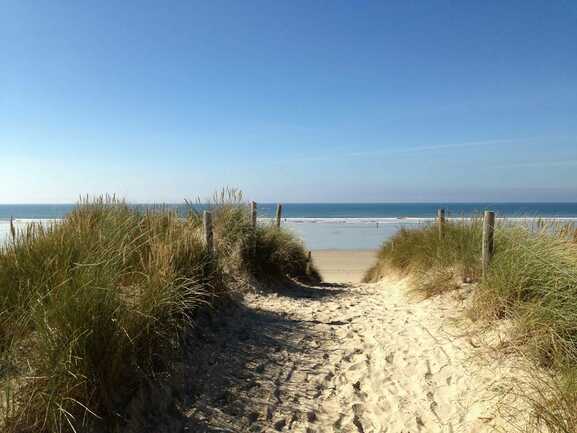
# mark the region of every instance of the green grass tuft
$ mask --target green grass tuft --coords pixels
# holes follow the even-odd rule
[[[214,220],[216,253],[212,256],[203,244],[201,218],[192,208],[187,218],[179,218],[175,213],[163,208],[139,212],[112,197],[83,201],[61,222],[49,225],[31,224],[0,248],[0,391],[0,426],[10,433],[31,432],[46,433],[87,431],[96,426],[106,431],[120,429],[127,416],[131,400],[143,389],[160,382],[170,374],[174,362],[181,356],[183,337],[199,309],[209,305],[215,308],[237,290],[235,282],[244,277],[277,278],[307,276],[306,253],[302,245],[290,233],[266,226],[253,230],[241,194],[233,190],[226,190],[211,203]]]
[[[403,229],[384,244],[379,254],[379,261],[365,276],[366,281],[376,281],[390,271],[401,272],[415,276],[416,290],[428,297],[455,289],[462,280],[477,282],[470,314],[477,319],[492,320],[503,318],[513,319],[517,347],[545,370],[547,378],[535,373],[529,387],[531,391],[522,396],[533,407],[533,416],[529,424],[534,431],[577,432],[575,404],[577,400],[577,303],[577,231],[571,225],[546,225],[541,222],[535,225],[524,225],[498,222],[495,234],[495,253],[485,278],[481,281],[481,256],[482,226],[480,219],[470,221],[446,222],[444,237],[439,237],[438,226],[434,224],[413,229]]]
[[[402,228],[390,239],[385,242],[379,252],[377,263],[367,273],[363,279],[367,282],[376,281],[391,269],[405,273],[429,271],[434,268],[444,268],[453,267],[456,275],[477,279],[480,275],[480,267],[479,258],[481,250],[482,226],[480,219],[474,219],[473,221],[445,222],[443,236],[439,235],[438,226],[434,224],[421,226],[417,229]]]

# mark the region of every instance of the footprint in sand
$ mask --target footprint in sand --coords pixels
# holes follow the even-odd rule
[[[279,431],[283,431],[283,430],[286,425],[286,420],[284,419],[282,419],[274,423],[274,426],[275,430]]]
[[[418,430],[418,431],[422,431],[422,430],[425,426],[425,425],[421,417],[422,416],[416,415],[416,422]]]
[[[426,362],[427,370],[424,376],[424,378],[427,384],[430,386],[432,385],[432,381],[433,375],[431,369],[430,362],[428,359]]]
[[[466,412],[456,413],[449,405],[457,401],[472,401],[476,403],[485,397],[469,384],[474,379],[464,373],[461,350],[471,345],[458,342],[441,347],[438,326],[440,315],[434,300],[411,304],[405,297],[403,284],[366,290],[354,300],[335,297],[310,307],[291,299],[267,298],[263,295],[255,295],[259,308],[272,312],[276,310],[289,311],[282,320],[248,323],[246,327],[251,335],[250,345],[242,343],[236,351],[250,370],[238,376],[239,365],[222,372],[224,362],[211,369],[212,377],[238,378],[242,383],[233,384],[231,397],[222,400],[206,399],[213,405],[202,415],[214,424],[212,431],[323,433],[411,433],[470,432],[476,427],[477,417]],[[240,414],[223,410],[235,396],[238,403],[247,405]],[[228,351],[222,355],[229,363],[231,358]],[[311,323],[312,311],[318,323]],[[293,320],[291,327],[286,325],[286,320]],[[246,385],[246,380],[252,380],[250,389]],[[475,432],[490,433],[486,428]],[[445,366],[448,357],[453,361]],[[349,311],[348,302],[355,311]],[[411,327],[403,326],[409,320]],[[342,290],[357,290],[349,287]]]
[[[353,372],[356,371],[365,369],[366,363],[362,362],[357,362],[349,367],[348,370]]]
[[[359,404],[354,404],[352,407],[354,415],[352,420],[353,424],[357,429],[358,433],[365,433],[364,425],[361,421],[361,417],[364,411],[364,409],[363,405]]]

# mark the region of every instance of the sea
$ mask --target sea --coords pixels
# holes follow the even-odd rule
[[[292,231],[302,239],[308,249],[315,250],[339,249],[344,250],[365,250],[376,249],[402,227],[415,227],[433,222],[438,208],[445,208],[448,218],[469,218],[481,215],[484,210],[494,210],[498,217],[513,220],[541,219],[577,223],[577,203],[429,203],[287,203],[282,205],[283,226]],[[22,228],[31,222],[51,223],[60,220],[73,209],[74,204],[27,204],[21,205],[0,204],[0,242],[5,242],[10,232],[10,219],[13,218],[17,228]],[[259,220],[264,223],[275,216],[276,203],[261,203],[257,204]],[[184,216],[189,210],[187,206],[175,204],[156,205],[142,204],[133,204],[133,208],[144,209],[160,206],[175,210]],[[195,205],[196,210],[201,211],[206,209],[206,205]]]

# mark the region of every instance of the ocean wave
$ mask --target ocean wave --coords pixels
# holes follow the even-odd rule
[[[281,220],[286,223],[303,224],[313,223],[320,224],[418,224],[434,222],[437,219],[433,217],[286,217]],[[553,222],[577,222],[577,217],[535,217],[497,217],[497,220],[505,221],[532,222],[538,221]],[[62,219],[50,218],[41,218],[37,219],[29,218],[18,218],[13,220],[15,224],[26,224],[36,222],[47,223],[62,221]],[[447,221],[468,221],[476,219],[478,217],[448,217]],[[272,222],[276,219],[268,217],[260,217],[257,221],[264,222]],[[10,219],[0,219],[0,224],[10,224]]]
[[[376,218],[372,217],[332,218],[310,217],[289,217],[281,219],[284,222],[298,224],[314,223],[321,224],[417,224],[430,223],[437,220],[433,217],[390,217]],[[540,220],[547,222],[577,222],[577,217],[497,217],[497,220],[519,222],[535,222]],[[469,221],[479,219],[475,217],[448,217],[446,221]],[[262,222],[272,222],[275,218],[257,218]]]
[[[48,218],[36,218],[38,219],[30,218],[14,218],[13,221],[16,224],[25,224],[39,222],[45,224],[43,223],[48,223],[62,221],[62,219]],[[9,224],[11,220],[10,218],[0,218],[0,224]]]

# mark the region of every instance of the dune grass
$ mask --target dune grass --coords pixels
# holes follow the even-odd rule
[[[228,274],[239,275],[247,275],[260,280],[277,280],[287,277],[299,279],[305,281],[318,282],[322,278],[314,266],[307,267],[307,255],[303,243],[290,232],[276,227],[273,222],[261,223],[254,230],[241,192],[235,189],[224,189],[206,201],[213,216],[213,224],[217,249]],[[189,203],[190,211],[189,218],[195,220],[200,228],[201,220],[201,214],[195,210],[193,205]]]
[[[366,274],[364,280],[368,282],[376,281],[391,269],[420,276],[414,280],[421,284],[419,288],[425,295],[431,295],[444,290],[444,283],[451,283],[456,279],[478,279],[481,273],[479,258],[481,253],[482,223],[478,218],[471,221],[447,222],[444,226],[443,237],[439,235],[438,225],[424,225],[416,229],[402,228],[391,239],[384,243],[379,252],[377,262]]]
[[[476,319],[493,320],[509,317],[514,324],[514,341],[519,349],[539,365],[548,377],[535,374],[529,387],[533,390],[524,396],[534,410],[530,425],[531,431],[570,432],[577,432],[577,257],[576,231],[573,226],[536,224],[524,225],[501,222],[497,224],[495,235],[495,254],[485,278],[480,278],[481,270],[480,263],[482,227],[480,218],[470,221],[454,221],[446,223],[444,236],[440,237],[435,224],[412,229],[403,229],[382,246],[378,263],[366,274],[366,280],[375,281],[391,269],[415,276],[415,289],[428,297],[460,287],[463,281],[476,282],[470,314]]]
[[[173,212],[163,208],[146,211],[134,210],[121,201],[110,198],[83,201],[61,222],[46,226],[33,224],[13,236],[0,250],[0,425],[3,431],[14,433],[33,432],[41,433],[99,431],[121,431],[129,410],[130,403],[141,390],[163,381],[181,355],[183,338],[198,311],[206,306],[215,309],[238,291],[238,281],[244,277],[260,278],[315,277],[306,272],[306,253],[301,243],[288,233],[271,226],[261,226],[254,232],[250,226],[247,209],[240,201],[240,194],[229,192],[211,205],[215,219],[216,254],[211,255],[203,244],[200,215],[192,210],[186,218],[180,218]]]

